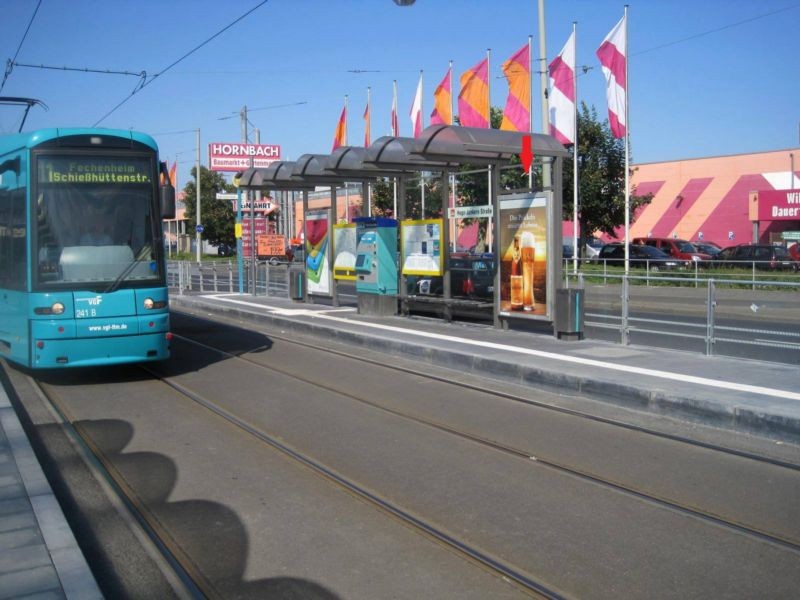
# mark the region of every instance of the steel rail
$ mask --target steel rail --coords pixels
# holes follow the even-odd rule
[[[151,542],[155,550],[170,568],[171,572],[184,588],[178,592],[191,599],[224,598],[184,554],[180,548],[132,491],[130,487],[112,463],[86,433],[80,424],[76,425],[74,416],[48,384],[44,384],[28,375],[27,380],[42,400],[46,402],[58,418],[67,435],[77,447],[87,466],[98,479],[105,482],[128,512],[143,537]]]
[[[315,473],[336,484],[356,496],[441,544],[500,576],[517,584],[522,590],[548,599],[561,600],[565,596],[537,581],[529,575],[479,549],[464,542],[432,524],[416,516],[354,481],[336,472],[322,463],[281,441],[276,437],[252,425],[214,402],[159,373],[148,366],[141,365],[142,369],[169,387],[267,445],[302,464]]]
[[[272,338],[315,350],[323,350],[328,353],[385,368],[448,384],[549,410],[598,422],[661,438],[744,458],[800,472],[800,464],[698,440],[645,427],[569,408],[557,406],[511,393],[490,389],[450,378],[420,371],[394,364],[388,364],[376,359],[310,343],[270,331],[268,335]],[[179,310],[172,308],[172,310],[195,319],[208,321],[207,317],[194,314],[185,309]],[[237,320],[221,315],[215,315],[216,319],[237,324]],[[176,334],[175,337],[199,344],[203,343]],[[214,350],[224,354],[227,352],[208,346]],[[240,356],[231,354],[230,356],[241,358]],[[563,396],[569,395],[558,392]]]
[[[239,361],[267,370],[273,371],[324,390],[334,393],[388,413],[514,456],[538,463],[592,482],[704,521],[724,527],[800,553],[800,542],[732,520],[705,510],[636,488],[625,483],[591,473],[550,458],[531,455],[523,450],[475,435],[439,422],[387,407],[334,386],[321,383],[288,370],[261,363],[179,335],[174,336]],[[436,377],[431,377],[437,381],[507,398],[506,394]],[[387,368],[425,377],[429,375],[393,365],[389,366],[367,359],[367,361]],[[325,348],[325,352],[364,362],[365,359]],[[677,437],[678,441],[708,449],[708,445]],[[283,338],[279,338],[285,341],[318,350],[323,348]],[[646,433],[650,431],[634,426],[624,428]],[[789,463],[787,468],[800,471],[800,466]],[[675,440],[676,436],[663,436]],[[775,463],[770,459],[761,462]],[[610,423],[605,419],[598,419],[605,423]],[[160,380],[164,377],[154,373]],[[569,414],[575,413],[568,409]],[[613,426],[619,423],[611,422]]]

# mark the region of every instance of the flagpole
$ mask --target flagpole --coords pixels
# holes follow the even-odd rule
[[[395,128],[395,123],[398,122],[397,111],[397,81],[393,80],[392,129],[392,136],[399,136],[399,128]],[[397,179],[395,176],[393,184],[393,218],[397,219]]]
[[[370,146],[371,140],[370,141],[371,134],[371,87],[367,86],[367,118],[365,140],[366,147]],[[371,196],[371,183],[367,180],[366,187],[367,217],[372,217]]]
[[[424,172],[420,172],[421,203],[421,218],[425,220],[425,179]],[[421,129],[424,129],[424,94],[420,94],[420,119]],[[423,83],[423,70],[420,70],[419,88],[422,89]]]
[[[630,232],[630,192],[629,169],[629,159],[630,125],[628,115],[629,97],[628,74],[629,64],[628,55],[628,23],[627,19],[628,5],[624,5],[625,32],[625,136],[625,271],[626,277],[629,273],[629,254]]]
[[[487,49],[487,98],[488,102],[487,123],[487,128],[491,130],[491,87],[490,83],[491,79],[490,70],[490,57],[491,49]],[[490,164],[487,169],[488,181],[488,203],[491,207],[493,205],[492,198],[492,172],[493,168]],[[490,253],[492,251],[491,240],[492,242],[491,234],[492,236],[493,219],[489,217],[487,229],[487,249]]]
[[[454,126],[454,114],[453,75],[452,71],[453,61],[449,59],[449,89],[451,109],[449,126]],[[456,192],[456,181],[455,172],[450,172],[450,196],[448,199],[448,205],[454,208],[455,206]],[[454,217],[451,222],[451,234],[450,238],[452,246],[452,250],[456,251],[456,238],[455,234],[456,230],[456,220]]]
[[[580,251],[578,244],[579,206],[578,179],[578,133],[577,102],[578,96],[577,91],[577,43],[576,26],[577,22],[573,22],[573,50],[574,54],[573,61],[573,96],[574,100],[573,105],[573,124],[574,128],[573,151],[573,273],[577,272]]]
[[[542,118],[541,132],[545,134],[549,134],[549,109],[547,93],[548,81],[548,74],[546,54],[545,13],[544,0],[538,0],[538,24],[539,34],[540,74],[540,80],[542,108],[541,112]],[[542,157],[542,189],[549,189],[552,187],[551,166],[551,159]]]
[[[450,118],[450,123],[447,125],[454,125],[454,114],[455,116],[454,107],[453,84],[453,75],[452,71],[453,61],[449,59],[449,83],[450,107],[451,111]]]
[[[528,35],[529,76],[529,104],[528,108],[529,116],[529,133],[533,134],[533,114],[532,109],[533,87],[533,80],[532,73],[533,75],[532,35]],[[529,189],[533,192],[533,179],[532,175],[533,169],[533,162],[532,160],[528,172],[528,177]]]

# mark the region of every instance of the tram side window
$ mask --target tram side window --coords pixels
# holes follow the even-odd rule
[[[8,171],[2,173],[0,189],[0,286],[4,288],[21,290],[26,288],[27,271],[26,267],[27,261],[26,247],[27,243],[27,233],[25,207],[26,191],[24,187],[15,187],[18,178],[14,172]]]

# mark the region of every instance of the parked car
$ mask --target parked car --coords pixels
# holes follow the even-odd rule
[[[232,256],[236,255],[236,245],[220,244],[217,248],[217,252],[219,256]]]
[[[692,242],[692,244],[699,252],[710,255],[712,259],[721,251],[721,247],[711,242]]]
[[[495,273],[494,256],[491,252],[477,255],[472,255],[461,253],[451,253],[449,262],[451,286],[451,296],[456,297],[481,298],[493,298]],[[443,277],[423,277],[411,281],[411,293],[423,295],[443,295]]]
[[[584,247],[584,258],[591,259],[595,257],[599,254],[600,249],[604,246],[604,242],[597,238],[592,237],[587,240]],[[573,242],[572,238],[565,238],[563,239],[562,258],[573,258]]]
[[[594,237],[592,237],[587,240],[585,248],[586,250],[586,258],[592,258],[597,256],[604,245],[605,245],[603,241]]]
[[[673,257],[687,262],[688,267],[692,261],[707,261],[711,259],[711,255],[698,251],[690,242],[681,239],[667,238],[635,238],[631,241],[634,244],[654,247]]]
[[[782,246],[745,244],[741,244],[723,249],[717,255],[714,260],[714,265],[722,267],[737,267],[750,269],[754,267],[761,270],[786,270],[797,271],[800,267],[800,263],[794,260],[787,249]]]
[[[629,266],[636,268],[647,268],[652,271],[673,270],[683,266],[684,262],[673,257],[652,246],[631,244],[629,248]],[[612,243],[603,246],[596,260],[602,263],[604,262],[610,265],[624,266],[624,243]]]

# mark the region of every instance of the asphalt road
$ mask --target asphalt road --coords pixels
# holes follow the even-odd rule
[[[203,587],[221,597],[414,598],[525,598],[524,590],[338,485],[336,477],[356,484],[417,519],[564,596],[585,598],[794,597],[800,582],[800,470],[753,460],[502,399],[486,391],[470,390],[422,376],[431,367],[391,358],[420,374],[377,367],[321,349],[299,346],[264,332],[241,329],[232,324],[173,313],[174,358],[156,369],[174,385],[205,399],[247,425],[249,433],[136,367],[64,372],[39,377],[119,477],[146,514],[156,522],[175,553],[188,559]],[[327,468],[335,477],[324,477],[297,456]],[[267,445],[254,431],[277,442]],[[529,390],[541,400],[546,394]]]

